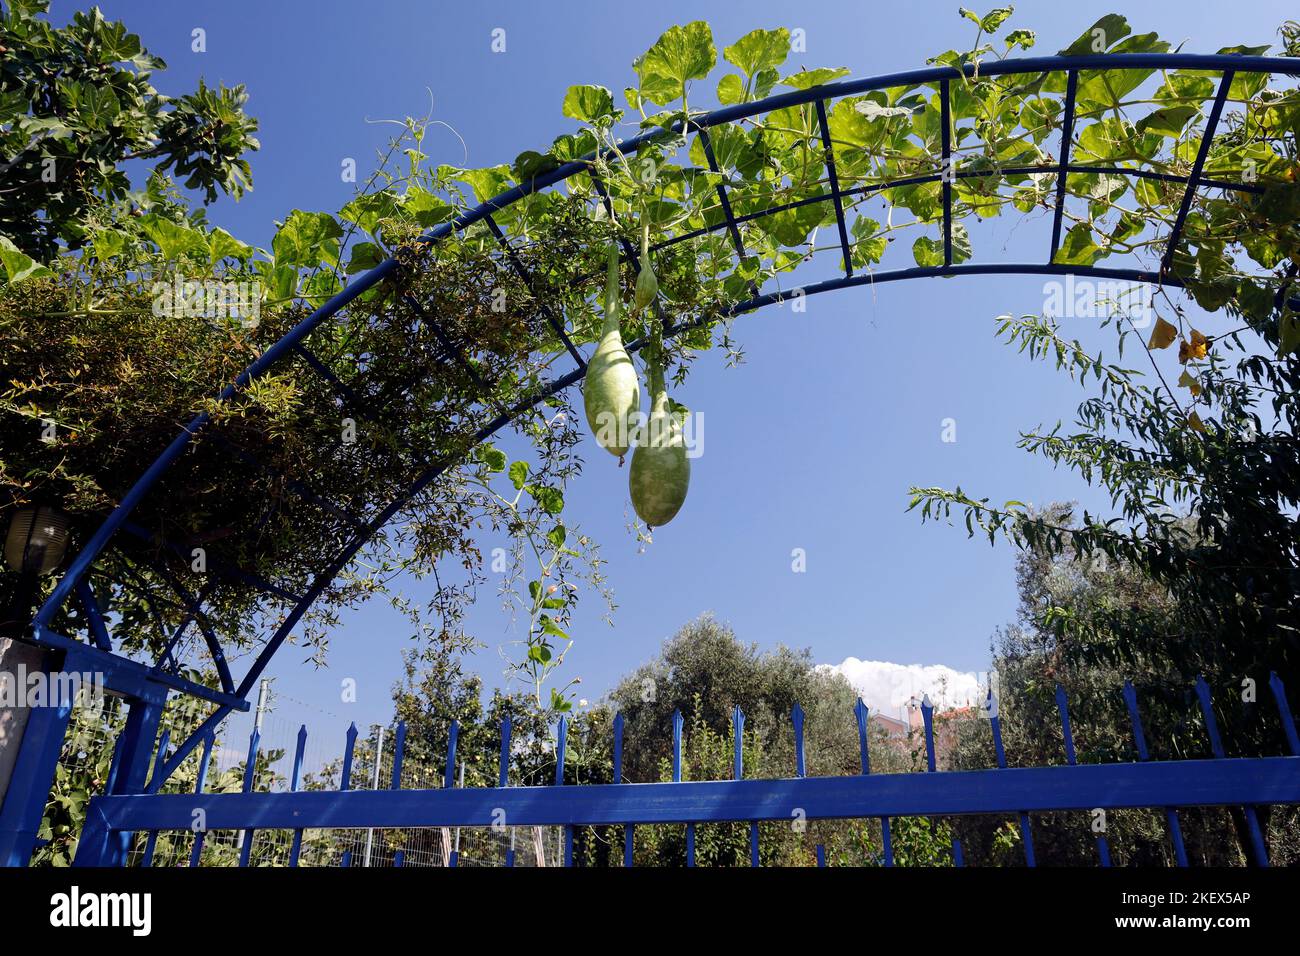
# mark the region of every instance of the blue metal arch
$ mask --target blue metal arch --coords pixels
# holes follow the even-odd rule
[[[745,255],[739,224],[816,201],[834,204],[846,274],[792,291],[759,292],[725,312],[729,317],[781,302],[795,294],[813,295],[850,287],[917,278],[1001,274],[1076,275],[1182,287],[1168,269],[1198,187],[1258,192],[1258,185],[1208,180],[1201,173],[1235,73],[1300,75],[1300,60],[1284,57],[1176,53],[1035,57],[979,65],[980,77],[1064,72],[1067,81],[1061,155],[1055,164],[1003,169],[1002,173],[1057,173],[1057,192],[1052,244],[1046,263],[952,263],[952,178],[976,174],[955,169],[947,180],[937,173],[840,190],[831,151],[825,103],[836,98],[882,89],[939,83],[944,114],[949,114],[949,81],[975,75],[976,67],[937,67],[828,84],[722,109],[643,134],[620,145],[624,153],[634,152],[666,136],[697,132],[712,170],[718,171],[707,130],[786,107],[814,104],[827,156],[831,191],[736,218],[723,183],[717,187],[724,220],[710,227],[669,239],[652,248],[658,249],[708,233],[727,230],[738,255]],[[449,460],[430,462],[407,490],[367,522],[350,517],[356,531],[345,547],[322,568],[304,594],[282,593],[295,603],[241,681],[234,685],[214,638],[201,622],[201,598],[185,597],[221,672],[223,691],[212,691],[163,670],[172,645],[153,669],[106,651],[106,630],[85,584],[87,574],[117,532],[139,533],[129,520],[133,511],[212,419],[202,412],[187,425],[140,478],[82,548],[33,620],[32,635],[38,643],[76,653],[83,661],[89,653],[124,669],[142,690],[153,684],[189,693],[217,704],[215,712],[163,762],[146,789],[153,793],[232,710],[247,710],[247,698],[268,662],[313,603],[361,549],[408,502],[456,462]],[[1186,69],[1219,73],[1221,78],[1193,168],[1186,177],[1139,169],[1070,164],[1075,92],[1081,70]],[[1058,265],[1053,262],[1060,240],[1066,173],[1106,173],[1183,184],[1187,187],[1158,271]],[[945,265],[853,274],[842,199],[899,186],[942,181]],[[367,272],[288,332],[221,392],[216,401],[223,404],[277,364],[292,357],[302,358],[336,390],[347,390],[302,344],[311,332],[363,294],[393,276],[399,264],[391,258]],[[480,222],[487,223],[527,282],[508,242],[491,215],[525,198],[578,175],[590,175],[600,196],[610,201],[591,165],[593,153],[512,188],[424,234],[428,244]],[[550,397],[581,380],[586,364],[553,316],[546,315],[577,366],[484,424],[474,435],[475,445]],[[87,607],[95,648],[51,630],[54,615],[76,593]],[[699,326],[704,320],[675,324],[665,321],[665,336],[676,336]],[[943,124],[943,159],[949,156],[948,122]],[[625,258],[635,263],[636,251],[624,244]],[[634,352],[645,344],[639,340],[628,345]],[[252,581],[266,590],[275,589],[266,582]]]

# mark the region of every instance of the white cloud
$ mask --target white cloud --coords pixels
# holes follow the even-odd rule
[[[850,656],[839,665],[820,665],[823,670],[843,675],[872,711],[896,718],[909,699],[927,694],[938,709],[974,704],[983,699],[984,693],[981,689],[981,676],[974,672],[961,672],[945,665],[900,664],[883,661],[863,660]]]

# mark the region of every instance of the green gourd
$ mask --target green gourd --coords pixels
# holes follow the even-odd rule
[[[643,310],[654,301],[658,293],[658,284],[651,260],[649,248],[649,227],[647,223],[643,228],[642,232],[640,256],[640,269],[635,288],[635,306],[638,311]]]
[[[646,350],[651,399],[651,410],[648,421],[640,433],[629,471],[629,485],[632,502],[638,515],[651,528],[667,524],[678,513],[687,495],[690,475],[690,464],[680,422],[671,410],[666,390],[663,371],[657,349],[652,346]]]
[[[619,286],[619,264],[617,247],[612,244],[609,248],[604,323],[597,349],[588,363],[583,389],[585,414],[591,430],[599,445],[621,460],[628,450],[640,406],[640,383],[633,363],[623,344],[620,329],[622,310]]]

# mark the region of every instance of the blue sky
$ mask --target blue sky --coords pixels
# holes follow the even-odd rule
[[[1105,510],[1100,494],[1014,447],[1019,429],[1070,418],[1082,393],[1045,366],[1033,365],[993,339],[994,316],[1042,311],[1042,278],[984,277],[897,283],[812,298],[804,315],[774,307],[737,321],[748,363],[728,370],[716,353],[703,357],[677,398],[705,415],[705,454],[694,462],[690,497],[680,514],[642,554],[627,529],[626,472],[588,441],[586,472],[569,494],[566,515],[601,542],[618,607],[613,628],[599,623],[599,598],[585,597],[565,674],[582,676],[581,696],[597,699],[685,622],[708,610],[733,625],[742,640],[811,648],[816,661],[835,665],[849,657],[975,671],[987,666],[990,633],[1014,614],[1013,552],[905,513],[910,485],[960,486],[978,496],[1043,503],[1068,498]],[[352,194],[338,173],[346,156],[366,171],[391,130],[375,121],[428,112],[454,127],[467,143],[435,131],[427,145],[432,161],[479,166],[511,161],[523,149],[542,148],[571,125],[559,108],[568,85],[594,82],[618,91],[632,82],[631,61],[671,24],[708,19],[719,48],[756,27],[800,27],[807,33],[807,53],[792,55],[786,66],[848,66],[857,77],[923,66],[927,57],[972,40],[954,0],[901,4],[724,2],[444,4],[374,0],[370,3],[106,1],[106,16],[123,19],[170,68],[156,79],[163,92],[186,92],[198,81],[247,84],[263,148],[251,157],[256,190],[241,202],[221,201],[209,217],[244,240],[268,246],[276,221],[293,208],[337,210]],[[347,618],[331,640],[330,667],[317,672],[290,646],[274,662],[277,725],[307,724],[329,734],[387,719],[407,629],[379,602]],[[1135,32],[1155,31],[1191,52],[1275,42],[1277,24],[1295,10],[1276,2],[1179,2],[1128,4]],[[1118,3],[1018,2],[1013,24],[1038,31],[1037,53],[1056,52]],[[513,636],[490,583],[469,619],[472,632],[489,646],[473,662],[491,687],[502,675],[496,647]],[[996,262],[1038,237],[1044,249],[1051,224],[1039,218],[978,234],[974,258]],[[1068,331],[1113,353],[1113,334],[1074,319]],[[357,680],[358,702],[343,704],[338,689],[344,677]],[[206,30],[206,53],[190,52],[192,29]],[[1207,333],[1222,326],[1192,307],[1190,316]],[[790,570],[794,548],[807,552],[806,573]],[[506,52],[491,52],[492,30],[505,29]],[[694,107],[712,99],[711,83],[691,94]],[[943,421],[955,419],[957,441],[942,441]],[[54,2],[56,19],[84,5]]]

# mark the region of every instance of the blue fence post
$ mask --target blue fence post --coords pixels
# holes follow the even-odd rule
[[[1063,687],[1057,683],[1055,691],[1055,697],[1062,727],[1064,746],[1068,765],[1073,766],[1077,765],[1077,756],[1072,734],[1072,727],[1069,715],[1067,695]],[[1098,833],[1094,835],[1102,867],[1109,867],[1111,863],[1108,843],[1103,833]]]
[[[304,723],[298,732],[290,786],[291,792],[298,792],[301,782],[301,773],[308,734]],[[289,867],[298,867],[304,830],[299,828],[294,830],[291,846]]]
[[[108,792],[116,795],[141,793],[147,781],[166,695],[162,694],[158,699],[131,698],[127,720],[117,745],[117,766]],[[127,831],[110,831],[99,821],[88,821],[83,830],[74,862],[75,866],[124,866],[133,834]],[[69,710],[63,716],[54,750],[54,759],[56,763],[62,742],[62,733],[66,726]],[[33,709],[32,719],[36,719],[38,709]],[[45,797],[42,793],[40,802],[43,808]]]
[[[154,762],[153,773],[155,777],[159,774],[165,760],[170,738],[170,730],[164,730],[159,741],[157,754]],[[156,846],[158,831],[150,829],[147,836],[146,844],[140,865],[145,868],[151,867]]]
[[[459,723],[454,718],[450,723],[448,730],[448,739],[443,787],[452,789],[455,785],[455,769],[458,741]]]
[[[1135,688],[1130,680],[1126,680],[1123,689],[1123,695],[1130,715],[1139,761],[1148,762],[1149,756],[1138,708]],[[1188,867],[1188,862],[1180,825],[1176,810],[1170,807],[1164,807],[1177,862],[1179,867]]]
[[[345,751],[340,780],[340,791],[347,791],[351,789],[351,780],[355,746],[358,734],[356,726],[352,721],[345,735]]]
[[[991,684],[988,694],[988,706],[986,711],[989,720],[995,748],[996,763],[999,769],[1006,769],[1007,765],[1000,727],[1000,718],[997,713]],[[1026,865],[1031,868],[1036,866],[1032,831],[1027,813],[1021,812],[1018,816],[1024,850]]]
[[[869,710],[860,696],[854,707],[859,736],[861,773],[865,775],[870,775],[869,732]],[[882,837],[882,850],[885,866],[892,866],[892,848],[890,844],[890,821],[888,816],[880,818]]]
[[[613,722],[613,762],[612,783],[616,785],[623,785],[623,758],[624,718],[621,712],[615,715]],[[634,866],[634,822],[629,821],[624,824],[624,841],[623,864],[626,869]]]
[[[564,772],[567,753],[567,743],[568,721],[566,716],[561,715],[557,729],[556,758],[556,769],[555,786],[564,786]],[[573,867],[573,854],[574,828],[570,825],[565,825],[563,829],[564,837],[564,867]]]
[[[672,734],[673,740],[672,763],[672,782],[677,783],[682,781],[683,772],[682,767],[682,752],[684,719],[679,709],[675,709],[672,716]],[[695,823],[686,823],[686,865],[690,867],[694,866],[695,834]]]
[[[960,868],[964,867],[964,857],[960,839],[955,836],[952,839],[952,857],[954,867]]]
[[[212,751],[215,745],[215,731],[209,731],[205,736],[198,769],[194,793],[199,796],[204,792]],[[195,836],[191,851],[189,864],[191,868],[198,867],[201,863],[201,858],[206,832],[206,826],[195,831]]]
[[[744,777],[743,737],[745,722],[745,714],[740,706],[736,704],[733,708],[732,722],[733,726],[733,779],[740,780]],[[758,821],[749,821],[751,851],[751,866],[758,866]]]
[[[825,849],[824,845],[819,843],[815,845],[816,862],[817,868],[826,868],[826,863]]]
[[[259,752],[260,742],[260,731],[255,727],[250,736],[249,745],[242,787],[242,793],[247,794],[252,792],[255,783],[256,763]],[[238,867],[247,867],[250,857],[256,831],[252,829],[243,830]]]
[[[1213,704],[1210,689],[1203,676],[1197,676],[1196,689],[1211,746],[1211,750],[1216,759],[1225,759],[1225,753],[1213,709]],[[1270,862],[1255,806],[1247,805],[1242,807],[1251,841],[1252,853],[1256,865],[1260,867],[1268,867]]]

